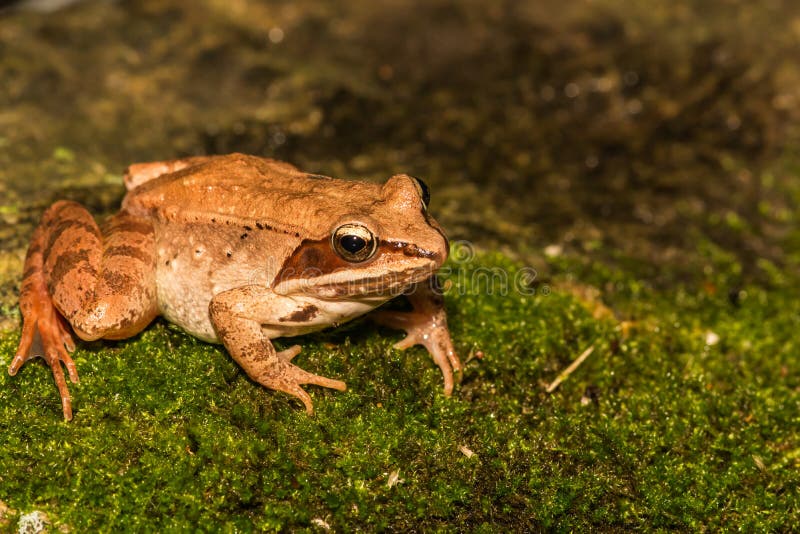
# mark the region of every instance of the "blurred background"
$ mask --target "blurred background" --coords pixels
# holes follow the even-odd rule
[[[637,2],[623,0],[545,1],[273,1],[267,2],[162,0],[127,2],[33,0],[7,3],[0,17],[0,272],[4,315],[11,314],[23,248],[42,209],[56,198],[73,198],[102,213],[115,210],[123,193],[119,174],[131,162],[237,151],[285,159],[305,170],[341,177],[381,180],[398,171],[427,179],[433,191],[433,210],[452,237],[503,250],[547,272],[541,252],[587,254],[634,267],[646,279],[663,284],[701,272],[709,248],[733,255],[746,276],[758,276],[762,259],[780,267],[787,259],[787,238],[797,215],[789,196],[796,187],[800,70],[800,4],[789,1],[692,0]]]

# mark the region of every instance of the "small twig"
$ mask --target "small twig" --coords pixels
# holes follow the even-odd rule
[[[581,354],[563,371],[559,375],[552,383],[547,386],[546,391],[547,393],[551,393],[572,373],[573,373],[594,350],[594,346],[592,345]]]

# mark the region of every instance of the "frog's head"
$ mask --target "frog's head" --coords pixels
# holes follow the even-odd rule
[[[342,207],[342,212],[322,239],[308,239],[303,241],[285,261],[273,284],[274,292],[285,294],[300,292],[312,293],[325,298],[390,297],[399,293],[412,284],[429,278],[446,260],[448,252],[448,242],[442,229],[428,213],[427,208],[430,199],[428,189],[422,180],[405,175],[394,175],[382,186],[377,186],[370,198],[353,198],[351,204]],[[352,191],[363,193],[361,188]]]

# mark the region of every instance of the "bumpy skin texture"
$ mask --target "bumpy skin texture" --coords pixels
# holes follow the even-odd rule
[[[64,418],[72,419],[71,401],[61,363],[66,366],[70,379],[77,383],[77,371],[68,353],[74,349],[69,326],[82,340],[125,338],[138,333],[159,313],[199,338],[222,344],[255,382],[300,398],[309,413],[313,412],[312,400],[300,385],[312,384],[344,391],[345,383],[309,373],[290,363],[301,350],[298,346],[277,353],[270,340],[277,337],[298,335],[339,324],[369,311],[410,287],[413,312],[379,312],[377,321],[409,332],[398,348],[419,344],[426,346],[443,373],[447,396],[463,369],[450,340],[441,296],[431,289],[434,273],[447,256],[447,241],[439,225],[428,215],[418,181],[405,175],[392,176],[384,185],[340,180],[303,173],[286,163],[238,154],[131,165],[124,179],[128,189],[121,211],[100,228],[86,210],[74,202],[60,201],[47,210],[36,230],[27,255],[20,304],[23,316],[23,330],[19,348],[8,372],[14,375],[27,360],[40,355],[49,363],[61,396]],[[367,258],[346,257],[334,244],[338,229],[355,227],[371,246]]]

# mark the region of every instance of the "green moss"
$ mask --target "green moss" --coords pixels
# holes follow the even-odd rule
[[[75,420],[64,424],[49,371],[36,360],[15,377],[0,374],[0,499],[19,514],[42,509],[55,525],[66,524],[78,531],[124,527],[143,530],[311,528],[317,518],[337,529],[420,529],[493,531],[507,526],[581,531],[590,527],[772,530],[798,523],[797,409],[800,403],[796,332],[800,325],[800,304],[784,291],[745,287],[735,301],[704,286],[665,293],[642,289],[642,282],[596,266],[571,264],[584,278],[613,287],[605,299],[632,327],[593,317],[592,308],[568,292],[543,285],[491,292],[478,274],[490,271],[520,278],[520,266],[494,254],[485,254],[470,262],[450,265],[448,302],[454,339],[467,364],[464,382],[453,398],[443,398],[441,376],[420,347],[401,353],[390,348],[399,335],[360,321],[339,330],[307,337],[298,364],[325,375],[346,378],[349,390],[342,393],[310,388],[318,414],[309,419],[296,401],[251,383],[221,348],[199,342],[160,322],[133,341],[85,344],[75,353],[82,383],[72,386]],[[543,387],[590,344],[596,352],[551,395]],[[12,354],[18,334],[2,337],[0,354]]]

